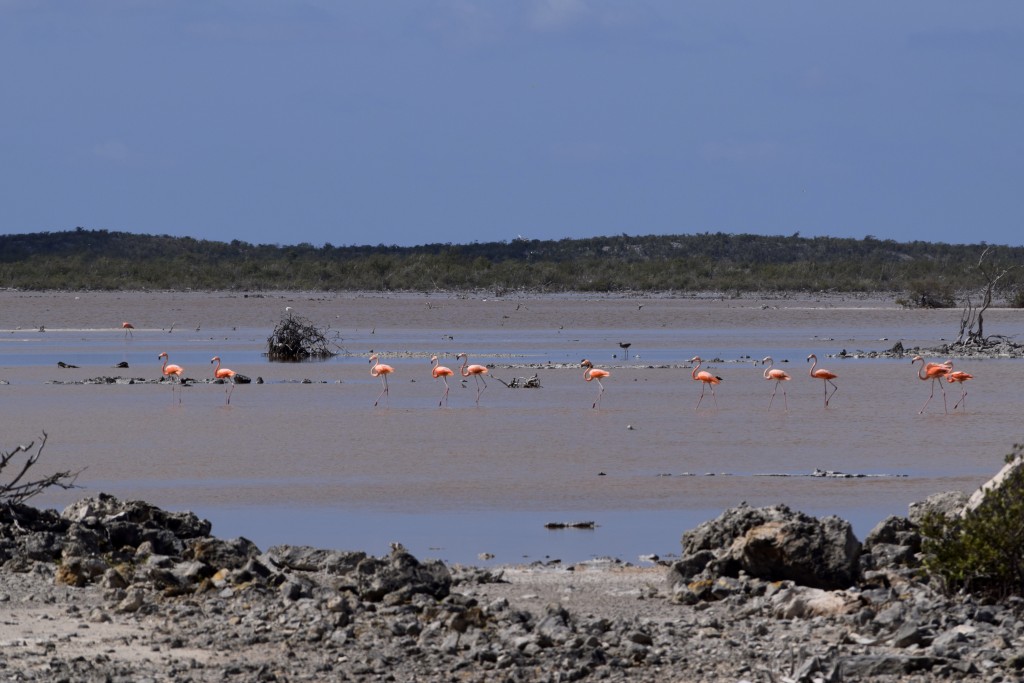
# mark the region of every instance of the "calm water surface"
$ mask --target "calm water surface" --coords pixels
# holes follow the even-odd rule
[[[907,360],[839,359],[828,355],[887,349],[895,343],[936,345],[958,331],[959,311],[906,311],[884,300],[727,300],[660,298],[365,296],[0,292],[0,411],[4,449],[49,433],[43,464],[52,469],[87,467],[78,491],[48,493],[36,502],[57,507],[100,491],[196,512],[212,521],[219,537],[246,536],[262,547],[287,542],[383,553],[397,540],[418,556],[481,564],[479,553],[493,553],[495,563],[611,556],[634,562],[641,554],[677,555],[682,532],[742,501],[755,505],[783,503],[815,515],[838,514],[852,521],[861,539],[880,520],[939,490],[976,488],[1001,467],[1002,457],[1021,438],[1019,390],[1024,364],[1014,360],[962,361],[956,366],[974,374],[965,411],[944,415],[941,393],[918,415],[930,389]],[[271,364],[262,357],[267,337],[286,307],[338,333],[341,355],[325,363]],[[184,388],[180,406],[164,385],[86,385],[73,382],[106,375],[158,379],[161,350],[197,380],[211,376],[210,357],[220,355],[225,365],[266,383],[236,386],[230,406],[224,405],[224,386],[201,384]],[[444,386],[430,378],[430,355],[457,369],[456,352],[493,367],[478,408],[473,383],[453,380],[448,408],[437,407]],[[821,382],[807,376],[806,355],[813,352],[838,375],[839,390],[828,409],[823,407]],[[701,387],[690,379],[689,357],[705,357],[724,382],[694,411]],[[769,354],[790,374],[785,412],[781,390],[767,412],[772,387],[752,361]],[[591,410],[598,386],[583,381],[579,361],[585,357],[611,372],[601,410]],[[1022,311],[994,310],[986,315],[988,331],[1017,336],[1024,332]],[[372,408],[382,385],[368,373],[371,349],[393,366],[388,403]],[[594,530],[547,531],[545,522],[595,521]],[[500,382],[537,374],[543,389],[508,389]],[[817,468],[869,476],[852,479],[806,477]],[[122,319],[137,325],[128,340],[119,328]],[[949,408],[960,397],[960,387],[949,387]],[[627,361],[619,342],[631,343]],[[80,366],[61,370],[57,361]]]

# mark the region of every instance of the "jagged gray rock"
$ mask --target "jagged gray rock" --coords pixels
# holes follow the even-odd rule
[[[823,588],[844,588],[854,584],[859,574],[858,560],[861,544],[853,534],[851,524],[837,517],[815,518],[782,505],[757,508],[742,505],[726,511],[719,518],[704,523],[683,535],[683,551],[681,559],[672,566],[670,581],[683,584],[696,577],[738,576],[740,572],[756,577],[771,580],[790,580],[807,586]]]

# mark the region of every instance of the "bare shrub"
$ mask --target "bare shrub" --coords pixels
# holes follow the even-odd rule
[[[273,361],[301,361],[309,359],[326,359],[336,355],[338,335],[329,336],[330,328],[321,329],[308,320],[289,311],[276,326],[267,341],[268,345],[267,357]]]
[[[70,471],[60,471],[38,479],[26,479],[29,471],[40,459],[47,440],[47,435],[44,431],[37,447],[36,441],[21,445],[8,452],[0,452],[0,504],[19,504],[47,489],[55,486],[64,489],[74,488],[78,475],[84,470]],[[19,455],[24,455],[24,460],[19,464]],[[9,476],[9,480],[3,481]]]

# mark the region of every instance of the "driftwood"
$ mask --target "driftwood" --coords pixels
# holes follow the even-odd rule
[[[267,341],[268,345],[267,358],[273,361],[300,361],[308,359],[325,359],[338,355],[335,350],[337,335],[329,337],[330,328],[320,329],[304,318],[293,314],[289,311],[284,318],[280,321]]]
[[[539,378],[537,374],[530,378],[514,377],[508,383],[497,377],[493,377],[498,381],[508,388],[542,388],[539,382]]]

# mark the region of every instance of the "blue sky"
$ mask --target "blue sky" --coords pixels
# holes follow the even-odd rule
[[[0,233],[93,228],[259,243],[400,244],[697,232],[821,235],[1024,245],[1024,2],[1015,1],[757,2],[650,0],[529,0],[315,1],[0,0]]]

